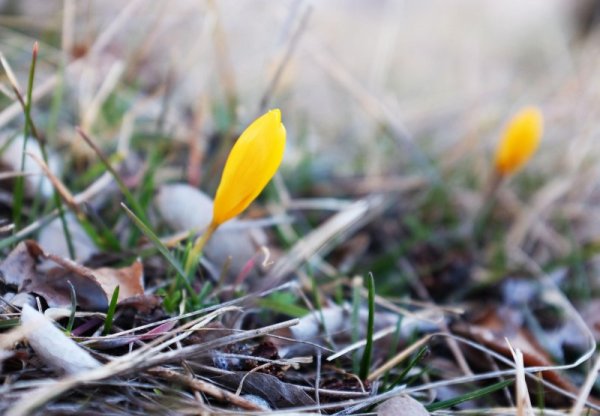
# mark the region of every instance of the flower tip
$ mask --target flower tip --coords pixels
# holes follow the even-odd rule
[[[512,121],[513,128],[519,131],[521,135],[538,144],[543,132],[543,116],[541,110],[537,107],[531,106],[524,108],[515,115]]]
[[[268,114],[272,117],[273,117],[276,122],[281,122],[281,112],[279,108],[275,108],[268,111]]]
[[[528,121],[531,125],[536,126],[538,131],[540,131],[542,127],[543,123],[543,116],[541,111],[538,107],[532,106],[524,108],[520,112],[520,117]]]

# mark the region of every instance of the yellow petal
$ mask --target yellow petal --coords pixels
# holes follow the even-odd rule
[[[515,172],[525,165],[533,155],[537,149],[541,139],[543,127],[543,118],[540,110],[534,107],[528,107],[523,109],[512,118],[505,129],[502,140],[497,148],[495,158],[495,168],[497,172],[504,176]]]
[[[227,159],[219,186],[216,193],[214,202],[212,223],[217,226],[240,214],[260,193],[275,174],[282,160],[286,141],[286,131],[284,126],[281,122],[281,114],[279,109],[275,109],[268,112],[257,119],[243,132],[234,145]]]

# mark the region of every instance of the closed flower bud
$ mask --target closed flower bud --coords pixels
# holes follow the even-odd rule
[[[541,139],[543,127],[543,118],[540,110],[534,107],[527,107],[518,112],[510,121],[506,127],[501,141],[496,151],[495,158],[495,168],[498,174],[505,176],[509,175],[517,171],[525,165],[533,155],[537,149]]]
[[[219,186],[216,193],[214,201],[212,225],[216,227],[238,215],[246,209],[250,204],[258,196],[275,174],[282,160],[286,141],[286,130],[281,121],[281,114],[279,109],[275,109],[268,112],[257,119],[243,132],[234,145],[227,159]]]

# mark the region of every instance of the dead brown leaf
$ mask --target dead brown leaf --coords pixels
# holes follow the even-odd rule
[[[72,284],[75,290],[77,305],[81,310],[96,311],[105,311],[108,307],[108,299],[106,294],[98,282],[88,276],[80,275],[71,271],[57,267],[43,273],[39,272],[34,274],[33,278],[26,280],[20,290],[26,292],[34,293],[44,298],[49,307],[68,308],[71,306],[71,291],[69,283]]]
[[[135,295],[119,301],[118,306],[121,311],[124,308],[133,308],[138,312],[142,314],[149,314],[155,309],[159,307],[162,303],[162,298],[156,295],[150,294],[143,294],[139,295]]]
[[[105,267],[93,270],[92,272],[95,278],[105,292],[107,296],[111,297],[117,285],[119,287],[119,292],[118,301],[120,302],[124,300],[136,296],[144,295],[143,270],[142,262],[138,259],[131,266],[120,268],[113,268]]]
[[[468,337],[502,355],[512,360],[511,352],[506,340],[508,339],[513,348],[521,350],[523,354],[524,363],[526,367],[550,366],[555,365],[549,355],[541,346],[526,327],[521,326],[519,319],[511,317],[516,311],[498,306],[494,308],[490,308],[486,314],[472,324],[458,324],[452,328],[458,333]],[[568,380],[555,371],[544,371],[543,375],[544,379],[568,391],[576,391],[576,387]]]
[[[91,269],[63,257],[45,252],[38,243],[32,240],[28,240],[19,244],[0,265],[0,277],[6,285],[15,286],[19,293],[32,293],[42,297],[50,307],[67,308],[71,306],[71,284],[74,288],[78,308],[90,311],[105,311],[108,306],[108,301],[117,286],[120,286],[119,303],[135,297],[135,301],[128,304],[138,309],[150,310],[157,306],[157,301],[155,297],[146,298],[144,291],[142,262],[138,260],[130,266],[119,268],[107,268]],[[41,259],[57,265],[46,270],[38,269],[37,264]]]
[[[0,265],[0,279],[7,285],[14,286],[18,288],[21,286],[23,280],[32,278],[36,271],[36,256],[30,249],[30,244],[29,246],[26,241],[18,244],[15,249],[13,249]]]
[[[295,385],[283,382],[276,377],[262,373],[258,373],[234,372],[234,373],[221,376],[214,378],[213,380],[235,390],[243,380],[243,386],[242,390],[244,393],[256,395],[268,401],[270,405],[276,408],[287,408],[297,406],[307,406],[314,405],[315,401],[303,390]]]

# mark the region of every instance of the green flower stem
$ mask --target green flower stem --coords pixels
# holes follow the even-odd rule
[[[186,262],[184,271],[187,278],[190,279],[195,271],[199,259],[206,244],[218,227],[218,224],[211,222],[207,229],[201,236],[197,238],[192,249],[188,254]]]

